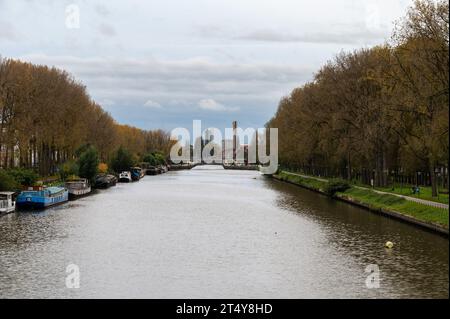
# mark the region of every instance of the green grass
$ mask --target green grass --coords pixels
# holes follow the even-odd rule
[[[374,209],[384,209],[394,211],[417,219],[418,220],[430,223],[434,223],[448,228],[449,222],[449,211],[446,209],[442,209],[429,206],[406,200],[394,195],[374,193],[370,188],[362,189],[353,187],[346,191],[335,194],[338,196],[346,196],[358,201],[369,206]],[[291,174],[287,172],[281,172],[274,176],[281,180],[290,182],[308,188],[320,191],[324,191],[328,182],[321,181],[311,178],[306,178]],[[426,192],[421,194],[420,198],[425,199]],[[399,194],[408,195],[410,194],[399,193]],[[381,189],[379,190],[386,191],[385,189]],[[447,197],[447,204],[448,202],[448,195]]]
[[[412,194],[412,190],[411,189],[413,185],[396,183],[393,190],[393,186],[385,187],[379,187],[373,188],[376,190],[396,194],[418,198],[431,201],[445,204],[449,204],[449,195],[440,193],[437,197],[432,197],[432,191],[431,187],[424,186],[420,186],[420,194],[416,195]],[[355,182],[351,184],[370,189],[370,186],[360,183]],[[278,175],[287,175],[290,173],[284,171]],[[313,175],[311,178],[315,178]]]
[[[437,208],[417,203],[392,195],[382,194],[378,194],[368,189],[367,190],[363,189],[352,188],[344,192],[338,194],[347,196],[369,205],[373,208],[378,209],[382,208],[395,211],[415,218],[422,221],[434,223],[444,226],[448,228],[449,222],[449,210]]]
[[[275,176],[280,180],[287,181],[293,183],[309,188],[320,191],[324,191],[324,190],[328,183],[327,182],[323,182],[312,178],[305,178],[295,175],[290,174],[286,172],[281,172]]]
[[[449,204],[449,194],[441,194],[437,197],[432,197],[432,191],[431,187],[426,187],[420,186],[420,195],[413,195],[411,189],[412,185],[403,185],[403,187],[400,185],[395,185],[393,190],[392,187],[380,188],[374,188],[380,191],[403,195],[422,199],[442,203]]]

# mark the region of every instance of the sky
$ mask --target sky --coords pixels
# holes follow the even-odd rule
[[[89,95],[115,118],[117,122],[145,129],[161,128],[169,131],[177,127],[192,128],[192,120],[201,120],[204,127],[230,128],[232,120],[237,120],[240,127],[262,128],[276,111],[279,100],[293,89],[313,79],[314,72],[340,52],[381,44],[389,39],[394,21],[405,15],[413,0],[166,0],[162,1],[116,0],[103,1],[97,0],[0,0],[0,56],[63,68],[86,85]]]

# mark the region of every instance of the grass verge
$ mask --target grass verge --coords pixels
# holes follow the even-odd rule
[[[394,195],[376,193],[369,189],[363,189],[352,187],[344,192],[338,192],[335,196],[348,201],[356,201],[367,206],[371,209],[379,211],[381,209],[401,214],[423,222],[438,225],[448,229],[449,225],[449,210],[437,208],[406,200]],[[280,180],[295,184],[309,189],[324,193],[328,182],[322,181],[316,179],[303,177],[291,174],[283,171],[273,177]]]
[[[408,196],[417,198],[437,202],[447,204],[449,204],[449,195],[440,193],[437,197],[433,197],[431,187],[426,187],[420,186],[420,194],[412,194],[412,185],[402,186],[397,185],[393,189],[392,187],[380,188],[375,189],[385,192]]]
[[[289,173],[282,171],[284,172],[281,172],[276,175],[277,179],[288,182],[296,184],[304,187],[310,189],[317,191],[324,192],[325,189],[328,183],[327,182],[323,182],[312,178],[305,178],[297,175],[293,175]]]
[[[337,193],[337,196],[343,196],[354,200],[355,199],[362,203],[369,205],[372,209],[384,209],[389,210],[403,214],[428,223],[438,224],[439,225],[448,228],[449,224],[449,211],[445,209],[437,208],[413,202],[393,195],[379,194],[367,189],[362,189],[353,188],[341,193]]]

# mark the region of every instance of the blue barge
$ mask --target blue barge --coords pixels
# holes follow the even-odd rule
[[[67,189],[63,187],[50,187],[46,188],[42,188],[37,190],[32,190],[22,191],[19,195],[16,200],[16,205],[18,209],[42,209],[59,204],[63,203],[68,201],[69,194]]]

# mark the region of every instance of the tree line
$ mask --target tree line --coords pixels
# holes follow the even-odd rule
[[[120,125],[88,95],[86,87],[67,72],[58,68],[28,63],[0,56],[0,169],[29,168],[44,176],[55,174],[62,165],[77,158],[77,151],[84,146],[88,145],[96,149],[100,162],[109,163],[121,147],[131,154],[133,160],[137,162],[150,153],[158,152],[167,155],[171,146],[168,132],[160,130],[148,131],[126,125]]]
[[[378,186],[386,186],[396,179],[411,183],[421,183],[433,186],[433,196],[437,195],[437,177],[448,189],[449,129],[449,1],[416,0],[404,17],[396,23],[391,39],[385,44],[352,52],[342,52],[324,65],[315,75],[312,81],[294,90],[280,101],[277,112],[266,126],[279,128],[279,154],[281,166],[300,170],[310,174],[333,177],[340,177]]]

